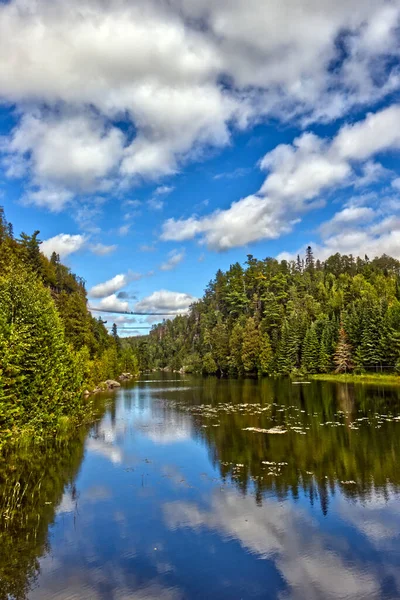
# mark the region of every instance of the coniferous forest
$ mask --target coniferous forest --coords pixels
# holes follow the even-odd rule
[[[335,254],[323,262],[315,258],[309,246],[305,257],[291,262],[269,258],[258,260],[249,254],[244,268],[237,262],[226,272],[219,271],[207,287],[203,298],[192,306],[188,316],[180,316],[154,327],[148,337],[131,339],[131,344],[137,348],[141,369],[160,368],[183,369],[187,372],[239,376],[244,374],[277,375],[331,373],[395,372],[400,370],[400,262],[386,255],[372,259]]]
[[[83,390],[90,389],[108,378],[114,378],[124,371],[137,372],[137,360],[132,348],[119,339],[117,334],[109,335],[103,320],[92,317],[87,308],[85,282],[61,263],[58,255],[54,253],[49,261],[40,251],[39,231],[35,231],[32,235],[22,233],[19,239],[15,239],[12,226],[6,219],[3,210],[0,206],[0,445],[24,428],[39,435],[45,430],[56,430],[71,417],[78,421],[88,409],[83,397]]]
[[[388,256],[371,259],[337,254],[322,262],[314,257],[310,246],[305,257],[291,262],[272,259],[258,260],[249,254],[244,267],[236,263],[225,273],[219,270],[207,287],[203,298],[192,306],[188,315],[176,317],[153,327],[149,335],[121,340],[115,331],[110,336],[101,318],[94,318],[88,310],[85,282],[66,267],[55,252],[49,260],[40,251],[39,231],[15,238],[12,227],[0,208],[0,428],[3,442],[23,427],[37,432],[58,427],[65,417],[79,417],[85,409],[82,392],[125,371],[136,372],[162,368],[220,376],[312,374],[362,372],[400,372],[400,262]]]

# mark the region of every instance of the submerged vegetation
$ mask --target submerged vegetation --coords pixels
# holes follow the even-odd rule
[[[32,236],[22,233],[20,239],[14,239],[12,226],[7,221],[0,207],[0,446],[22,430],[32,432],[39,438],[44,432],[53,432],[65,427],[69,420],[76,424],[88,410],[88,402],[83,399],[82,394],[85,388],[91,389],[98,383],[126,371],[136,374],[138,369],[136,356],[131,347],[119,340],[117,333],[109,335],[102,320],[92,317],[88,310],[85,283],[60,262],[59,256],[54,252],[49,261],[40,251],[39,231],[35,231]]]
[[[218,271],[214,280],[210,282],[202,299],[193,305],[187,316],[180,316],[154,327],[149,336],[131,340],[132,347],[137,347],[141,369],[162,368],[209,374],[230,375],[256,374],[271,375],[382,372],[400,372],[400,262],[386,255],[372,260],[337,254],[323,262],[314,259],[312,250],[309,246],[305,259],[289,262],[272,259],[258,260],[249,255],[244,268],[238,263],[233,264],[227,272]]]

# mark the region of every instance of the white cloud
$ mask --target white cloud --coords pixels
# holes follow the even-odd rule
[[[279,145],[260,160],[260,167],[269,173],[258,192],[231,204],[230,209],[214,211],[211,215],[199,218],[195,216],[186,219],[169,219],[163,225],[161,239],[179,241],[191,239],[197,236],[211,249],[224,250],[264,239],[272,239],[289,232],[305,212],[323,206],[325,201],[323,194],[334,188],[360,183],[355,168],[375,154],[393,148],[400,148],[400,106],[391,106],[351,126],[344,126],[333,140],[322,139],[311,133],[304,133],[290,145]],[[367,162],[367,169],[361,177],[366,184],[377,175],[378,169]]]
[[[139,207],[141,205],[141,201],[137,200],[127,200],[123,202],[124,206],[126,206],[130,207],[135,208]]]
[[[90,191],[98,188],[100,183],[110,175],[122,156],[123,133],[115,127],[106,128],[102,119],[87,111],[83,112],[50,113],[39,111],[24,114],[12,134],[7,149],[9,154],[22,158],[28,156],[26,160],[26,169],[32,171],[36,182],[45,186],[49,183],[77,190]]]
[[[396,178],[391,182],[392,187],[396,190],[400,190],[400,177]]]
[[[64,258],[73,253],[77,252],[85,247],[87,240],[85,236],[81,235],[74,235],[62,233],[43,241],[40,247],[42,253],[50,258],[53,252],[55,252],[60,255],[60,258]]]
[[[147,201],[147,203],[148,207],[152,210],[157,211],[159,211],[163,209],[164,205],[164,201],[158,198],[152,198]]]
[[[124,225],[119,227],[118,231],[118,235],[119,235],[122,237],[126,236],[129,232],[131,227],[131,224],[126,224]]]
[[[46,186],[38,189],[35,191],[30,189],[23,197],[23,203],[35,205],[39,207],[48,209],[52,212],[59,212],[66,208],[66,207],[74,198],[74,194],[67,190],[58,188],[51,186]]]
[[[162,185],[163,186],[158,186],[154,192],[154,194],[155,196],[166,195],[170,194],[175,189],[174,186]]]
[[[400,148],[400,132],[399,128],[400,116],[400,106],[393,105],[377,113],[368,115],[364,120],[351,125],[345,125],[340,131],[332,145],[333,153],[347,160],[364,160],[375,154],[391,148]]]
[[[117,245],[105,245],[101,243],[97,243],[95,244],[91,244],[90,248],[93,253],[99,256],[104,256],[112,253],[117,249]]]
[[[229,143],[232,128],[242,128],[266,116],[288,119],[296,115],[305,121],[328,121],[345,115],[353,106],[368,105],[400,87],[398,68],[399,46],[396,36],[400,9],[398,2],[366,1],[292,0],[220,0],[122,1],[105,3],[101,0],[38,1],[12,0],[0,4],[0,95],[2,100],[18,105],[18,124],[7,145],[7,163],[10,176],[22,175],[23,169],[33,182],[45,188],[51,185],[65,186],[68,191],[98,189],[108,191],[141,178],[153,179],[176,172],[188,160],[196,159],[209,147],[220,147]],[[122,117],[135,132],[135,139],[114,124]],[[66,203],[52,203],[53,209],[66,207]],[[366,143],[365,152],[373,152]]]
[[[320,228],[322,235],[326,237],[333,233],[342,231],[343,227],[365,223],[374,219],[376,215],[375,211],[371,207],[365,206],[348,206],[335,214],[331,220],[322,224]]]
[[[99,304],[91,308],[102,309],[108,311],[117,311],[115,312],[124,311],[130,311],[129,302],[120,300],[115,294],[111,294],[101,300]]]
[[[353,204],[347,205],[335,214],[332,218],[321,225],[319,229],[321,241],[310,241],[310,245],[314,248],[314,255],[323,260],[336,253],[363,257],[366,253],[370,258],[384,254],[400,259],[400,201],[395,208],[389,205],[390,209],[396,208],[394,214],[388,214],[384,209],[384,203],[375,198],[376,207],[368,206],[361,204],[357,205],[354,198]],[[304,254],[305,247],[293,253],[284,252],[278,255],[278,260],[294,260],[298,254]],[[371,197],[367,196],[363,199],[372,202]]]
[[[185,251],[171,250],[173,251],[169,252],[167,261],[161,264],[160,269],[160,270],[164,271],[168,271],[172,270],[178,266],[184,259],[185,255]]]
[[[185,293],[176,292],[165,290],[160,290],[154,292],[150,295],[137,302],[135,306],[135,311],[144,313],[151,312],[151,313],[156,312],[162,313],[163,312],[177,314],[187,312],[191,304],[197,301],[197,298]]]
[[[125,274],[118,274],[109,280],[98,284],[92,287],[89,291],[89,295],[94,298],[104,298],[105,296],[109,296],[113,294],[127,286],[130,282],[135,281],[141,279],[141,275],[133,272],[129,272]]]

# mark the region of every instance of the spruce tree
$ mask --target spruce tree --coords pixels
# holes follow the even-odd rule
[[[290,374],[297,365],[298,341],[296,334],[292,326],[291,328],[286,317],[283,321],[281,329],[280,341],[278,347],[275,360],[276,364],[276,369],[278,373],[286,374]]]
[[[339,330],[339,337],[334,357],[334,363],[336,366],[336,373],[345,373],[350,371],[353,369],[352,348],[348,340],[348,338],[342,323]]]
[[[323,373],[329,373],[333,368],[333,357],[335,349],[337,333],[337,325],[334,319],[325,319],[321,337],[319,357],[319,370]]]
[[[230,352],[230,360],[229,360],[231,369],[239,374],[243,372],[242,355],[243,329],[241,324],[238,320],[233,327],[229,342]]]
[[[260,350],[260,344],[259,333],[254,318],[249,317],[246,322],[243,334],[242,351],[242,361],[243,367],[246,372],[253,372],[257,370],[258,362],[258,358]]]
[[[273,351],[271,345],[270,339],[268,333],[264,333],[261,338],[259,360],[259,369],[262,374],[271,375],[273,371]]]
[[[318,373],[319,362],[320,348],[316,331],[315,323],[307,330],[303,346],[302,355],[302,366],[306,372],[311,373]]]

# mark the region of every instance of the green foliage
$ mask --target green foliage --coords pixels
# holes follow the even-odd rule
[[[320,346],[319,341],[317,335],[316,325],[314,322],[307,331],[306,336],[304,342],[302,353],[302,366],[306,373],[314,373],[318,372],[319,367],[320,353]]]
[[[246,322],[243,334],[242,349],[242,362],[245,372],[254,372],[257,370],[259,354],[260,354],[260,342],[258,329],[253,317],[249,317]]]
[[[68,415],[79,421],[85,408],[81,392],[87,387],[92,388],[103,380],[116,377],[122,372],[139,373],[137,353],[130,344],[124,345],[115,331],[113,336],[108,335],[103,322],[92,317],[87,308],[87,301],[84,281],[70,272],[61,262],[55,252],[49,261],[40,251],[39,231],[35,231],[33,235],[21,234],[21,240],[14,239],[12,226],[6,220],[3,210],[0,206],[0,445],[23,427],[40,435],[45,431],[55,431]]]
[[[129,343],[138,352],[141,368],[150,369],[164,367],[179,369],[188,365],[191,372],[215,372],[219,375],[242,375],[247,373],[288,374],[299,372],[323,373],[354,368],[367,371],[394,371],[400,360],[400,262],[386,255],[372,260],[337,254],[322,262],[314,258],[312,249],[308,247],[305,259],[298,257],[297,261],[258,260],[249,254],[244,267],[235,262],[226,272],[219,270],[207,287],[203,298],[192,306],[189,314],[155,326],[147,337],[131,339]],[[346,333],[346,342],[338,344],[341,319]]]
[[[202,363],[202,368],[204,373],[207,374],[216,374],[218,369],[217,365],[210,351],[204,355]]]
[[[39,418],[41,422],[55,422],[56,418],[69,412],[72,405],[76,404],[81,393],[83,384],[83,377],[70,347],[65,340],[62,323],[50,294],[34,274],[16,265],[13,272],[0,278],[0,343],[1,367],[0,428],[9,430],[16,422],[20,424]]]
[[[272,374],[273,370],[273,358],[274,358],[270,340],[268,333],[264,333],[264,334],[261,338],[260,344],[259,363],[259,368],[261,373],[267,375]]]
[[[339,331],[339,337],[334,357],[334,361],[336,368],[335,373],[345,373],[351,371],[353,368],[352,348],[348,341],[348,338],[343,326],[342,324]],[[360,346],[358,350],[362,350]]]

